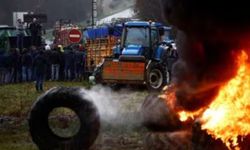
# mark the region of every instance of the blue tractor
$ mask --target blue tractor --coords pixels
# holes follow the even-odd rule
[[[170,82],[170,74],[167,61],[170,48],[174,49],[172,45],[173,41],[169,34],[171,28],[163,26],[161,23],[154,22],[138,21],[131,21],[123,24],[123,30],[121,40],[121,42],[114,48],[112,57],[105,58],[103,62],[97,67],[94,73],[95,80],[100,83],[115,84],[143,84],[147,85],[148,89],[153,90],[160,90],[164,86]]]

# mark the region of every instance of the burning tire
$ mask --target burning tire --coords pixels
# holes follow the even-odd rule
[[[160,91],[162,89],[166,82],[166,78],[167,78],[166,76],[165,69],[163,69],[162,65],[161,65],[157,63],[153,62],[149,65],[147,73],[147,86],[149,90],[154,91]]]
[[[163,99],[159,98],[157,94],[151,94],[146,97],[142,105],[141,110],[142,124],[147,128],[152,131],[174,131],[179,130],[182,125],[178,118],[178,117],[171,109],[167,107]]]
[[[99,115],[95,106],[92,102],[86,99],[86,95],[83,91],[82,93],[80,88],[54,88],[49,91],[40,97],[38,98],[37,102],[33,106],[29,118],[29,130],[33,139],[34,143],[36,143],[40,150],[68,149],[69,150],[85,150],[89,148],[94,142],[98,135],[100,126],[100,120]],[[61,137],[55,134],[49,126],[48,118],[51,111],[58,107],[63,107],[68,108],[75,112],[79,119],[80,125],[79,129],[77,133],[71,137]]]

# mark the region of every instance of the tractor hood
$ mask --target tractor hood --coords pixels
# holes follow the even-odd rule
[[[142,55],[143,49],[142,45],[129,45],[125,47],[122,52],[122,55]]]

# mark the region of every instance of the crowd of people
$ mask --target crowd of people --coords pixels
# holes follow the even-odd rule
[[[45,50],[45,48],[38,48],[34,46],[28,49],[23,49],[21,53],[16,49],[11,49],[10,53],[4,55],[0,55],[0,84],[13,83],[27,82],[31,82],[36,81],[36,87],[37,91],[44,91],[42,86],[44,80],[58,81],[65,81],[80,80],[83,78],[85,65],[85,53],[84,49],[79,46],[75,48],[70,48],[72,47],[66,48],[58,47],[51,50]]]
[[[7,50],[4,48],[0,52],[7,52],[0,55],[0,84],[18,83],[25,82],[36,82],[36,91],[43,91],[43,83],[45,80],[58,81],[65,81],[80,80],[83,78],[85,65],[85,51],[83,47],[79,45],[77,45],[70,47],[64,48],[61,46],[56,47],[51,50],[47,48],[41,42],[42,26],[36,18],[33,18],[32,22],[25,27],[21,19],[17,19],[16,32],[16,47]],[[24,43],[25,30],[29,31],[31,35],[31,39],[30,44],[33,45],[29,48],[25,48]]]

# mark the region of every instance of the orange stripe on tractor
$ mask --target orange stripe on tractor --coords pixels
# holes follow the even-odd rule
[[[122,62],[106,61],[104,64],[103,68],[103,72],[102,77],[104,81],[107,80],[127,81],[133,81],[137,82],[140,81],[144,81],[145,65],[145,63],[143,62]]]

